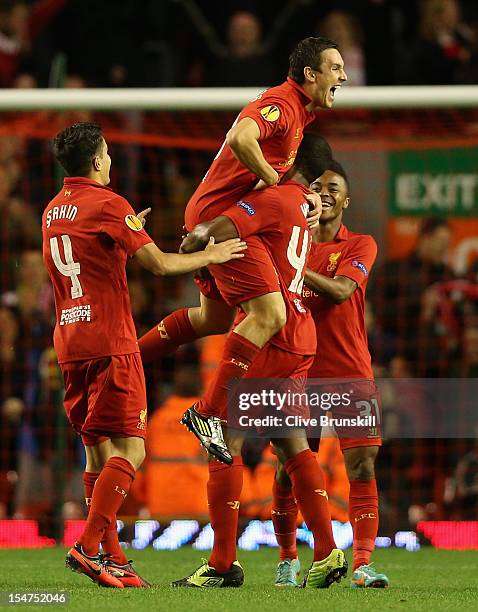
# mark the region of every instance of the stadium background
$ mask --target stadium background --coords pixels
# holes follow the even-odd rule
[[[49,140],[64,124],[92,119],[102,124],[113,158],[112,186],[131,201],[137,210],[152,205],[148,229],[165,251],[178,248],[185,203],[204,173],[235,116],[235,111],[14,111],[0,113],[0,294],[0,409],[0,547],[51,545],[56,541],[73,542],[84,514],[81,475],[84,456],[62,412],[62,382],[52,347],[52,295],[41,260],[40,212],[57,189],[62,176],[51,157]],[[195,2],[145,2],[140,14],[132,2],[102,2],[91,21],[92,2],[49,0],[42,2],[0,2],[0,69],[3,88],[70,87],[190,87],[191,98],[197,86],[259,86],[277,83],[285,76],[288,50],[303,36],[321,32],[341,41],[351,87],[359,85],[457,85],[478,83],[478,10],[472,1],[432,0],[404,3],[382,0],[356,2],[228,2],[213,9]],[[353,230],[373,234],[379,245],[379,257],[370,282],[367,323],[376,376],[391,378],[475,377],[478,370],[478,110],[449,107],[412,110],[358,108],[321,113],[313,129],[327,138],[349,175],[353,200],[345,220]],[[192,541],[206,549],[210,542],[205,495],[207,466],[196,445],[178,425],[178,417],[200,392],[216,364],[222,341],[218,338],[191,345],[148,371],[150,430],[147,460],[122,511],[123,538],[140,548],[155,540],[158,549]],[[473,439],[386,439],[377,464],[381,511],[380,544],[417,548],[418,538],[445,547],[478,548],[478,526],[474,521],[478,504],[478,446]],[[242,511],[242,546],[254,548],[258,542],[272,543],[273,537],[268,521],[273,461],[268,451],[250,442],[244,454],[248,468]],[[197,296],[191,278],[155,279],[132,264],[128,270],[134,317],[140,334],[177,306],[196,304]],[[337,532],[346,544],[350,539],[346,510],[347,486],[343,465],[333,441],[326,442],[320,460],[327,469]],[[394,397],[387,408],[393,414]]]

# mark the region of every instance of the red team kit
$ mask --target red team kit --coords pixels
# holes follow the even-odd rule
[[[186,207],[185,224],[188,231],[223,214],[229,218],[248,247],[243,258],[208,267],[212,276],[207,279],[196,277],[195,281],[204,297],[223,301],[231,307],[268,293],[281,292],[286,306],[287,322],[257,356],[245,378],[336,379],[362,379],[359,401],[378,406],[364,321],[365,293],[369,275],[377,253],[375,241],[369,236],[353,233],[342,224],[333,242],[314,244],[307,223],[309,190],[300,183],[290,180],[265,190],[254,191],[258,178],[237,159],[225,142]],[[112,437],[146,437],[147,412],[144,374],[131,312],[125,268],[127,258],[152,241],[129,203],[109,188],[86,178],[65,178],[63,187],[45,209],[42,220],[44,259],[53,284],[57,319],[53,341],[65,384],[65,409],[71,423],[88,447]],[[300,85],[289,77],[284,83],[263,93],[245,107],[235,122],[251,117],[260,129],[259,143],[263,156],[281,178],[293,164],[306,127],[316,119],[315,112],[306,110],[312,99]],[[325,276],[345,276],[357,283],[357,290],[340,307],[303,286],[306,267]],[[381,444],[376,430],[356,439],[340,437],[341,449]],[[246,315],[240,310],[235,323]]]
[[[65,383],[65,408],[70,421],[86,445],[93,445],[112,435],[145,437],[147,412],[145,382],[131,310],[125,269],[126,259],[151,240],[129,203],[110,189],[86,178],[65,178],[63,188],[48,205],[43,214],[44,260],[53,284],[57,322],[54,334],[54,344]]]

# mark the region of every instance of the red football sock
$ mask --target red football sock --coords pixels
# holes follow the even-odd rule
[[[378,531],[379,520],[378,509],[378,497],[376,480],[350,480],[349,509],[350,520],[352,524],[354,533],[353,550],[353,571],[360,566],[369,564],[372,552],[373,552]]]
[[[236,545],[239,509],[243,480],[243,465],[241,456],[234,456],[232,465],[225,465],[215,460],[209,463],[209,478],[207,486],[208,503],[211,522],[214,532],[214,543],[209,563],[213,567],[220,572],[224,572],[230,569],[231,565],[236,559]]]
[[[111,555],[111,559],[117,563],[123,565],[127,563],[127,558],[120,544],[118,536],[116,514],[111,523],[105,529],[101,543],[104,552]]]
[[[274,477],[272,493],[272,520],[277,541],[280,548],[280,560],[297,558],[297,549],[296,536],[298,508],[291,488],[282,488]]]
[[[85,471],[83,475],[84,492],[85,498],[85,503],[88,514],[90,509],[91,504],[91,500],[95,483],[100,474],[99,472],[87,472]]]
[[[127,460],[119,457],[112,457],[106,463],[97,479],[92,492],[90,508],[85,529],[78,541],[87,555],[94,555],[98,553],[99,545],[104,536],[104,533],[109,524],[116,520],[116,515],[128,492],[135,475],[135,470]]]
[[[336,546],[334,540],[332,532],[330,511],[325,486],[325,478],[315,456],[309,448],[301,452],[286,462],[285,467],[293,486],[293,493],[296,499],[300,510],[308,527],[312,531],[314,538],[314,561],[322,560],[327,557]]]
[[[106,527],[101,544],[104,552],[111,555],[111,559],[120,564],[127,564],[127,559],[120,544],[117,531],[116,518]],[[93,490],[96,481],[100,474],[91,472],[85,472],[83,476],[85,499],[87,510],[89,512]]]
[[[225,419],[227,415],[227,399],[228,391],[233,387],[232,379],[240,379],[246,375],[250,365],[261,349],[261,348],[242,336],[233,331],[229,333],[223,349],[223,354],[214,378],[212,382],[207,389],[203,397],[198,404],[197,410],[205,416],[220,416]]]
[[[172,353],[181,345],[195,340],[199,337],[192,326],[188,314],[188,308],[184,308],[176,311],[166,317],[138,340],[142,361],[145,364],[161,358]]]

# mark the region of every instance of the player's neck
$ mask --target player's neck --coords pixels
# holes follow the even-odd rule
[[[340,214],[339,216],[326,223],[320,224],[318,229],[314,237],[314,242],[322,243],[325,242],[330,242],[334,240],[340,228],[342,221],[342,215]]]
[[[88,178],[86,179],[94,181],[97,183],[103,186],[107,185],[101,177],[100,173],[94,172],[92,172],[87,175],[83,178]]]

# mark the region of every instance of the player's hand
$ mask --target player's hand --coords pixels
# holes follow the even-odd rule
[[[253,191],[260,190],[262,190],[270,186],[273,186],[277,184],[279,180],[279,176],[277,172],[272,168],[271,167],[270,179],[269,177],[267,181],[261,178],[256,184],[253,188]]]
[[[263,179],[260,179],[253,188],[253,191],[262,190],[269,186],[267,184]]]
[[[314,192],[315,193],[306,194],[305,197],[309,203],[309,212],[307,216],[307,221],[309,229],[313,229],[318,227],[320,218],[322,211],[322,203],[321,198],[319,194]]]
[[[247,248],[247,244],[238,238],[231,239],[215,245],[215,240],[212,235],[205,250],[210,257],[210,264],[217,264],[224,263],[232,259],[236,259],[244,257],[243,251]]]
[[[139,218],[142,223],[143,228],[144,227],[146,223],[146,217],[151,211],[152,210],[151,207],[149,207],[138,213],[137,217]]]

